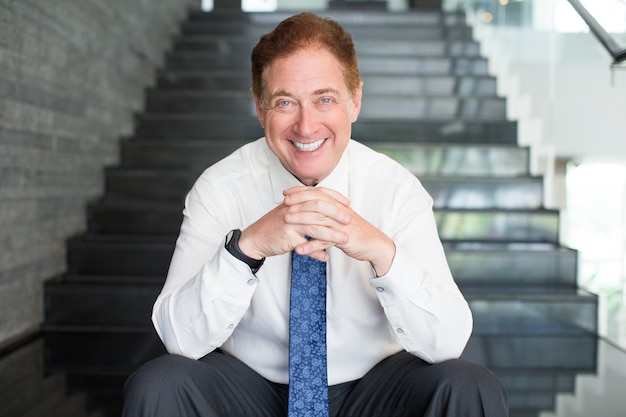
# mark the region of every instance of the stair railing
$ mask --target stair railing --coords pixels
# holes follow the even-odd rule
[[[621,63],[626,60],[626,49],[622,48],[617,43],[589,12],[586,9],[579,0],[568,0],[569,2],[579,15],[589,27],[591,31],[610,54],[613,58],[613,66],[619,65]]]

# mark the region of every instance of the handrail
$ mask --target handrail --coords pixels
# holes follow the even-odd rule
[[[626,60],[626,50],[618,45],[615,41],[598,22],[586,9],[580,2],[579,0],[568,0],[572,6],[589,27],[592,32],[613,58],[613,65],[616,65]]]

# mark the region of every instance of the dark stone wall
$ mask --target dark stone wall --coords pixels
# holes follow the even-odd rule
[[[65,239],[85,231],[85,205],[102,193],[103,167],[117,162],[119,138],[132,134],[134,113],[142,108],[144,89],[151,84],[175,33],[191,8],[200,8],[201,0],[0,0],[0,344],[38,327],[42,319],[42,281],[65,271]]]

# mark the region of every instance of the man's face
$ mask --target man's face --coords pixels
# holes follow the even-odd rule
[[[259,120],[265,132],[267,142],[271,150],[279,159],[285,168],[306,185],[318,183],[330,174],[340,159],[349,141],[351,134],[351,125],[357,118],[360,110],[362,91],[360,87],[352,96],[344,81],[340,63],[331,53],[319,48],[307,48],[273,62],[266,71],[262,103],[256,98],[256,109]]]

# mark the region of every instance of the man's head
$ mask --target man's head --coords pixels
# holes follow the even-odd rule
[[[274,31],[262,37],[252,53],[253,92],[259,120],[264,129],[269,147],[277,155],[284,167],[306,185],[321,181],[330,174],[343,154],[351,135],[351,124],[357,119],[361,105],[361,83],[356,52],[350,35],[337,23],[310,13],[303,13],[287,19],[279,24]]]
[[[284,20],[271,32],[263,36],[253,50],[251,55],[252,71],[252,91],[256,98],[263,98],[264,78],[265,72],[270,64],[277,59],[285,57],[292,54],[298,50],[311,47],[325,49],[331,53],[342,64],[346,86],[353,93],[359,88],[361,83],[357,56],[351,35],[347,32],[336,22],[330,19],[320,17],[312,13],[300,13]]]

